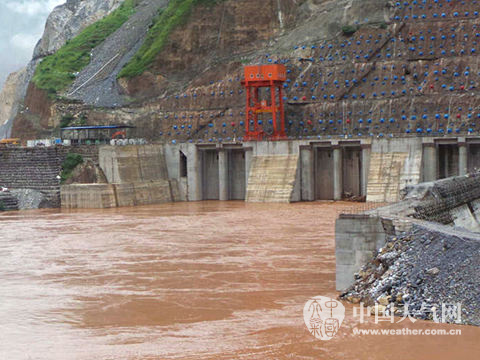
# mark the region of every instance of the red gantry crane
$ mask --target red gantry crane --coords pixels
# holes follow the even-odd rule
[[[263,121],[259,122],[259,114],[268,113],[272,114],[271,124],[273,125],[273,133],[268,138],[272,140],[280,140],[286,138],[285,125],[285,117],[282,90],[283,85],[286,80],[286,67],[283,65],[262,65],[246,66],[244,70],[245,72],[245,78],[242,82],[246,89],[246,129],[245,140],[262,140],[266,138],[268,134],[264,132]],[[260,88],[269,88],[269,99],[261,99],[260,92]]]

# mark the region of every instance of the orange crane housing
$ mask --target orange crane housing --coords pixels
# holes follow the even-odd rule
[[[286,80],[286,67],[283,65],[262,65],[246,66],[244,70],[245,77],[242,83],[246,89],[246,129],[245,140],[261,140],[267,137],[267,135],[263,128],[262,123],[259,123],[259,114],[266,113],[271,113],[272,117],[273,133],[268,137],[273,140],[280,140],[286,138],[285,125],[285,117],[282,90],[283,85]],[[269,88],[269,99],[260,99],[260,88]]]

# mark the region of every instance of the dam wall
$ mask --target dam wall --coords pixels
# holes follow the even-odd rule
[[[349,199],[383,203],[400,201],[401,189],[422,182],[462,175],[480,168],[480,137],[418,137],[393,138],[312,140],[204,143],[170,143],[163,145],[168,178],[177,180],[180,197],[182,201],[217,200],[278,201],[305,201]],[[274,199],[264,190],[262,196],[248,197],[248,190],[267,188],[269,183],[271,189],[276,188],[283,194]],[[298,161],[291,162],[294,166],[279,165],[284,156],[298,157]],[[287,174],[296,173],[284,179],[275,178],[279,173]]]
[[[126,184],[133,190],[132,184],[147,184],[167,181],[170,185],[170,201],[235,200],[261,202],[282,202],[332,200],[350,200],[386,203],[400,201],[402,189],[416,184],[464,174],[480,169],[480,137],[418,137],[396,138],[305,140],[205,143],[176,143],[144,145],[35,148],[0,148],[0,184],[13,188],[38,190],[48,195],[49,199],[43,206],[60,206],[60,185],[57,178],[67,152],[75,152],[99,165],[109,184],[121,185]],[[116,206],[146,203],[139,194],[128,200],[115,201]],[[77,209],[79,203],[65,206]],[[120,193],[129,192],[119,188]]]
[[[315,141],[291,140],[273,142],[267,141],[212,144],[200,144],[186,143],[165,145],[165,154],[169,177],[178,180],[182,200],[192,201],[207,200],[243,200],[259,202],[280,202],[326,200],[339,200],[345,197],[362,196],[366,191],[367,167],[361,167],[362,162],[368,165],[370,142],[360,141]]]
[[[154,181],[167,178],[167,173],[163,145],[143,145],[141,146],[129,145],[127,146],[103,146],[99,148],[99,163],[109,183],[119,183],[117,184],[150,181]]]
[[[400,190],[409,185],[413,184],[417,184],[421,181],[422,151],[422,138],[411,139],[406,143],[401,139],[382,140],[382,139],[372,142],[368,175],[367,196],[367,201],[372,202],[395,202],[399,200]]]
[[[296,200],[295,195],[299,196],[298,191],[294,191],[297,177],[299,156],[297,155],[270,155],[254,156],[253,159],[247,184],[246,202],[268,202],[272,203],[277,202],[288,203]]]

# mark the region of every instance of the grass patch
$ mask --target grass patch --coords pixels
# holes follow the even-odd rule
[[[0,212],[3,211],[7,210],[6,209],[6,208],[3,201],[0,201]]]
[[[50,96],[56,96],[58,92],[63,90],[73,83],[76,77],[75,73],[80,71],[90,63],[90,54],[91,50],[100,44],[110,35],[122,26],[135,11],[138,0],[126,0],[117,9],[107,16],[84,29],[79,35],[69,41],[53,55],[45,57],[37,67],[33,80],[36,86],[41,89],[46,90]]]
[[[358,29],[358,27],[357,26],[349,25],[344,25],[346,26],[342,26],[342,33],[346,36],[350,36],[354,34]]]
[[[162,51],[172,31],[178,26],[186,23],[190,16],[194,7],[198,5],[203,5],[212,6],[224,0],[171,0],[166,8],[159,12],[158,16],[154,19],[152,27],[150,28],[144,43],[140,49],[121,71],[118,76],[120,78],[131,78],[140,75],[148,69],[155,59],[158,54]]]
[[[80,154],[72,153],[68,153],[63,163],[62,164],[62,171],[60,176],[61,178],[61,183],[64,183],[67,179],[71,177],[74,169],[79,165],[83,163],[83,158]]]

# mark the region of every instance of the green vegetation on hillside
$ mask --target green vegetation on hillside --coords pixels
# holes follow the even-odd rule
[[[163,49],[172,31],[178,26],[186,23],[194,7],[198,5],[206,5],[211,6],[223,0],[170,0],[168,6],[160,12],[158,16],[156,17],[144,43],[137,53],[123,69],[118,76],[120,78],[124,77],[129,78],[141,75],[152,64],[156,57]]]
[[[63,128],[71,126],[83,126],[87,125],[87,117],[85,114],[81,114],[79,117],[75,118],[72,114],[68,113],[64,114],[61,118],[59,128]]]
[[[353,35],[358,29],[358,27],[357,26],[349,25],[344,25],[346,26],[342,26],[342,31],[344,35],[349,36]]]
[[[64,128],[70,126],[70,125],[74,119],[75,119],[73,115],[69,114],[65,114],[67,115],[63,115],[60,122],[60,128]]]
[[[78,165],[83,163],[83,158],[80,154],[72,153],[68,153],[62,165],[61,181],[62,183],[66,181],[67,179],[71,177],[73,171]]]
[[[135,11],[135,7],[139,0],[126,0],[123,4],[109,15],[84,29],[79,35],[69,41],[60,49],[55,54],[48,56],[41,61],[36,70],[33,81],[38,88],[46,90],[52,96],[63,90],[73,83],[75,77],[75,73],[80,71],[90,63],[90,56],[91,50],[100,44],[110,35],[122,26]]]

